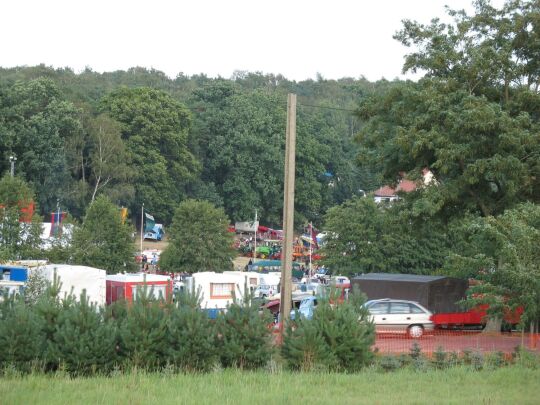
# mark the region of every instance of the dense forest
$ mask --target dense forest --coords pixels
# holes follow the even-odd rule
[[[224,208],[231,221],[252,219],[256,208],[263,223],[280,228],[283,197],[283,163],[286,119],[286,97],[289,92],[298,94],[296,220],[298,225],[311,221],[319,223],[328,208],[341,203],[362,190],[369,191],[381,185],[374,170],[356,164],[358,145],[353,141],[362,124],[355,113],[360,101],[389,84],[385,82],[373,84],[364,79],[290,81],[281,76],[237,71],[230,79],[179,75],[173,80],[159,71],[138,68],[108,73],[97,73],[89,69],[77,74],[68,68],[58,69],[41,66],[0,69],[0,174],[9,170],[9,155],[17,156],[16,173],[29,182],[36,192],[39,210],[45,215],[55,209],[58,199],[62,209],[76,218],[81,218],[87,206],[97,195],[104,194],[117,204],[128,207],[135,223],[142,204],[161,222],[168,224],[178,203],[188,198],[207,200]]]

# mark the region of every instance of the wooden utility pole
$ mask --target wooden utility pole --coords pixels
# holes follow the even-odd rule
[[[283,333],[284,324],[289,320],[290,316],[292,296],[292,274],[294,213],[295,177],[295,154],[296,132],[296,94],[288,94],[287,113],[286,143],[285,158],[284,185],[284,196],[283,223],[284,236],[281,261],[282,259],[280,314],[281,324],[280,329]]]

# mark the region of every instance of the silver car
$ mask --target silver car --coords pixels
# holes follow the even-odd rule
[[[417,302],[411,301],[391,299],[368,300],[364,305],[369,311],[377,333],[404,333],[413,338],[421,338],[426,332],[434,331],[434,325],[431,319],[432,313]]]

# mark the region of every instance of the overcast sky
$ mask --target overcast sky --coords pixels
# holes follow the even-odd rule
[[[444,4],[449,4],[452,8],[472,10],[471,0],[272,0],[69,0],[1,0],[0,5],[0,66],[36,65],[42,63],[56,67],[72,67],[77,73],[87,66],[98,72],[126,69],[135,66],[153,67],[174,78],[180,71],[187,75],[202,73],[229,78],[235,70],[258,71],[283,75],[289,79],[300,80],[316,77],[317,72],[327,79],[364,76],[370,80],[400,78],[404,54],[408,51],[391,37],[400,28],[402,19],[413,19],[427,24],[433,16],[445,18]],[[494,4],[501,5],[503,0],[495,0]]]

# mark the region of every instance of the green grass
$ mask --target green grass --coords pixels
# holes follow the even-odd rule
[[[0,404],[95,404],[145,404],[149,403],[170,404],[327,404],[393,403],[397,404],[416,403],[442,403],[537,404],[540,397],[540,371],[513,366],[490,371],[475,372],[462,366],[442,371],[417,372],[407,369],[386,373],[369,370],[351,375],[330,373],[248,372],[229,370],[201,375],[193,375],[133,372],[112,377],[70,378],[63,375],[46,375],[36,374],[23,377],[0,377]]]

